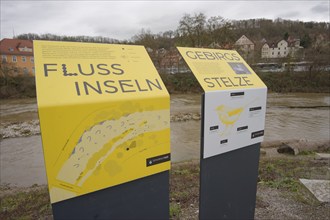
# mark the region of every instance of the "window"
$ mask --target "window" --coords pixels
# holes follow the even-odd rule
[[[1,59],[3,63],[7,62],[7,56],[6,55],[2,55],[2,59]]]
[[[24,56],[22,56],[22,62],[26,62],[26,57]]]
[[[24,75],[28,75],[28,70],[25,66],[23,69],[23,71]]]
[[[34,63],[34,57],[31,57],[30,60],[31,63]]]
[[[16,56],[12,56],[12,62],[17,62],[17,57]]]
[[[18,74],[18,68],[16,67],[14,67],[14,72],[13,76],[17,76]]]
[[[280,52],[278,52],[278,55],[280,55]]]

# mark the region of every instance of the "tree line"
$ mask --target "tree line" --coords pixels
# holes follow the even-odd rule
[[[176,46],[205,47],[216,44],[224,48],[234,44],[237,39],[244,34],[251,40],[256,43],[264,39],[271,43],[284,39],[286,39],[290,36],[301,39],[301,45],[305,48],[310,48],[320,35],[324,36],[329,42],[329,22],[305,22],[280,19],[280,18],[274,20],[266,19],[232,20],[225,19],[221,16],[214,16],[208,17],[202,13],[197,13],[193,14],[184,14],[178,22],[178,27],[174,30],[169,30],[157,33],[153,33],[149,30],[141,29],[141,31],[133,36],[128,40],[119,40],[108,37],[98,36],[94,37],[88,36],[61,36],[53,34],[42,34],[40,35],[31,33],[21,34],[15,37],[19,39],[38,40],[72,41],[75,42],[86,42],[119,44],[140,44],[155,50],[163,48],[168,49]]]
[[[273,91],[291,91],[293,87],[293,82],[299,82],[306,81],[305,90],[302,89],[298,91],[314,91],[315,88],[323,88],[316,91],[328,91],[329,71],[321,71],[320,66],[329,67],[330,48],[329,22],[307,22],[277,19],[273,20],[267,19],[231,20],[226,19],[220,16],[214,16],[208,17],[204,13],[184,14],[179,21],[175,30],[167,30],[163,32],[155,33],[147,29],[142,29],[128,40],[119,40],[108,37],[98,36],[61,36],[53,34],[42,34],[40,35],[32,33],[22,34],[15,37],[17,39],[63,41],[120,44],[133,44],[144,45],[147,49],[154,63],[157,68],[161,67],[162,59],[167,55],[174,57],[177,55],[176,46],[197,47],[216,47],[226,49],[232,49],[235,42],[244,34],[256,44],[256,52],[258,49],[257,45],[266,40],[269,44],[283,39],[287,40],[290,36],[301,40],[301,44],[304,48],[305,54],[304,59],[311,63],[309,71],[303,74],[294,74],[287,71],[284,75],[274,74],[264,74],[265,80],[270,86],[274,85]],[[21,94],[31,96],[35,96],[34,85],[34,79],[29,80],[9,77],[15,66],[7,65],[1,65],[0,72],[0,98],[9,97]],[[173,87],[173,91],[192,91],[198,88],[198,84],[190,73],[173,75],[165,74],[161,75],[169,88]],[[284,84],[281,80],[283,76],[288,77],[287,81],[288,85],[286,89],[282,89],[278,90],[279,86],[274,86]],[[291,62],[290,57],[285,60],[279,60],[275,62]],[[253,62],[259,62],[261,57],[256,54],[257,59],[253,59]],[[186,64],[183,63],[176,64],[181,68]],[[170,58],[168,66],[174,66]],[[182,85],[188,85],[184,88]]]

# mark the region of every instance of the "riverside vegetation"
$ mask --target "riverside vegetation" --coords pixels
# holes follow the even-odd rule
[[[286,93],[291,92],[320,93],[330,93],[330,76],[329,72],[320,72],[316,73],[311,76],[309,72],[301,72],[297,73],[287,72],[281,73],[257,73],[267,86],[270,92]],[[35,79],[31,77],[18,77],[12,78],[0,78],[0,99],[13,98],[19,98],[36,97],[35,84]],[[160,74],[163,81],[170,94],[189,93],[201,93],[202,89],[192,73],[188,72],[189,73],[169,74]]]

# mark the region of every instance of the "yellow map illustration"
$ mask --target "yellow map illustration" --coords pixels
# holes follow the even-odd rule
[[[167,133],[169,129],[169,119],[168,121],[169,110],[159,110],[157,111],[151,111],[137,112],[126,115],[114,120],[109,120],[103,121],[93,126],[82,134],[69,156],[65,153],[61,155],[57,162],[56,166],[59,167],[54,186],[50,187],[50,192],[53,197],[71,197],[81,194],[88,185],[94,185],[93,181],[94,177],[103,173],[107,174],[104,179],[110,183],[116,183],[117,178],[122,172],[128,172],[127,167],[131,167],[130,160],[136,162],[136,158],[145,158],[141,161],[145,164],[145,160],[150,152],[167,143],[161,143],[161,136]],[[125,173],[127,179],[131,174]]]

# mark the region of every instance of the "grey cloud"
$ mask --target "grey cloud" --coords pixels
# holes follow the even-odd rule
[[[155,33],[171,30],[175,30],[178,26],[180,18],[186,13],[192,14],[202,12],[208,17],[220,15],[226,19],[238,20],[239,19],[266,18],[273,19],[277,17],[282,17],[286,19],[322,21],[329,21],[329,8],[328,1],[245,1],[55,1],[35,1],[31,0],[25,1],[6,1],[0,0],[1,20],[1,38],[6,37],[12,37],[13,28],[16,34],[31,33],[43,34],[44,33],[51,33],[61,35],[78,35],[101,36],[119,39],[120,40],[129,39],[143,28],[148,29]]]
[[[298,11],[291,11],[289,12],[283,13],[278,15],[277,17],[285,19],[293,19],[293,20],[298,17],[299,17],[301,13]]]
[[[328,13],[329,15],[329,2],[323,2],[311,8],[311,11],[314,13]]]

